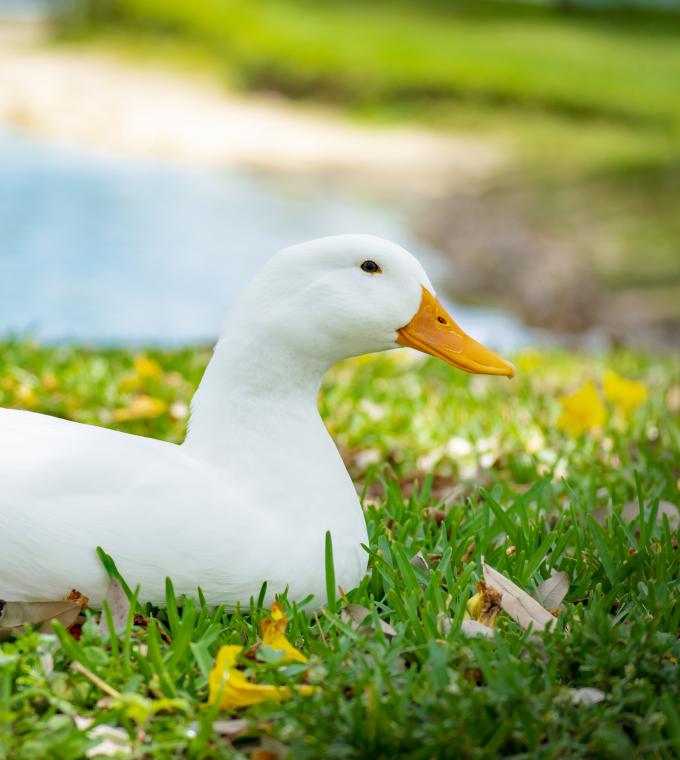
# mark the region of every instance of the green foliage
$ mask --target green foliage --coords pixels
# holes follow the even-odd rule
[[[454,3],[441,8],[399,2],[362,4],[354,2],[313,4],[304,0],[202,0],[190,4],[179,0],[121,0],[110,7],[98,0],[81,0],[79,22],[109,23],[118,27],[188,40],[209,51],[218,65],[244,87],[276,90],[295,96],[312,96],[360,105],[378,104],[382,107],[411,104],[425,113],[440,110],[443,103],[462,103],[499,110],[520,108],[589,120],[596,131],[600,122],[618,125],[619,137],[638,130],[658,142],[659,155],[677,145],[680,134],[680,107],[675,87],[680,75],[680,15],[652,13],[562,13],[550,7],[509,7],[498,3]]]
[[[362,483],[371,554],[369,574],[348,599],[371,609],[372,626],[356,631],[341,614],[347,599],[336,596],[337,610],[315,616],[285,602],[290,640],[310,656],[309,666],[291,664],[289,672],[320,686],[315,695],[247,708],[248,733],[232,742],[213,721],[227,717],[206,706],[208,675],[220,644],[254,645],[263,613],[255,603],[241,611],[209,610],[200,598],[176,600],[170,581],[164,609],[147,609],[115,633],[111,622],[100,630],[97,613],[89,610],[78,641],[56,625],[56,636],[29,632],[0,646],[0,758],[79,758],[98,742],[91,726],[76,728],[82,716],[122,730],[137,757],[239,758],[260,747],[288,750],[294,758],[488,757],[507,754],[535,757],[675,757],[680,751],[680,641],[680,567],[676,535],[666,518],[658,519],[659,499],[677,502],[680,462],[678,359],[618,353],[601,357],[550,352],[516,356],[519,377],[512,381],[463,375],[436,361],[406,360],[403,355],[356,359],[336,367],[325,380],[320,399],[322,413],[358,483]],[[181,414],[209,357],[208,351],[156,351],[139,358],[120,350],[95,352],[13,343],[0,350],[0,405],[30,408],[179,441],[186,421]],[[459,629],[466,603],[481,575],[481,557],[530,593],[554,570],[567,572],[571,584],[556,629],[536,637],[502,615],[494,640],[465,638]],[[610,406],[604,429],[571,440],[555,428],[559,396],[592,379],[598,385],[606,367],[646,382],[650,396],[628,417]],[[167,407],[144,406],[158,416],[115,423],[114,410],[129,408],[139,394],[162,399]],[[606,698],[597,704],[577,704],[574,689],[599,688]],[[252,667],[272,679],[273,668],[264,656]],[[633,518],[622,516],[622,506],[633,501],[642,507]],[[384,636],[378,619],[391,623],[397,635]],[[327,578],[332,578],[332,548],[327,546]],[[420,551],[428,567],[410,563]]]

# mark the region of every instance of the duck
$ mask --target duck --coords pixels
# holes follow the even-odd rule
[[[209,605],[246,606],[267,586],[261,601],[268,606],[280,595],[318,607],[326,604],[325,541],[331,532],[336,584],[349,591],[357,586],[366,572],[368,535],[362,508],[354,485],[318,412],[317,396],[323,376],[332,365],[348,357],[409,347],[436,357],[465,372],[513,377],[513,365],[466,334],[446,311],[418,259],[399,245],[375,236],[349,234],[316,239],[275,252],[232,305],[192,402],[185,440],[178,444],[26,411],[0,408],[0,600],[37,601],[61,599],[75,588],[96,606],[105,598],[109,579],[96,551],[101,546],[143,602],[164,603],[166,577],[171,577],[177,596],[195,596],[199,587]]]

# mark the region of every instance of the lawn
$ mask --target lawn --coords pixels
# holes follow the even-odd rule
[[[208,610],[199,599],[175,601],[169,584],[167,607],[119,615],[120,596],[111,591],[111,618],[100,627],[98,611],[85,610],[87,621],[72,634],[55,625],[56,635],[29,631],[2,643],[0,651],[0,758],[78,758],[107,738],[140,757],[306,758],[481,757],[676,757],[680,752],[680,641],[680,567],[677,544],[680,465],[680,366],[676,357],[617,352],[601,356],[550,351],[517,355],[518,376],[512,381],[464,375],[443,364],[404,352],[344,362],[326,376],[319,408],[361,492],[370,536],[370,571],[359,589],[335,589],[328,555],[329,605],[318,617],[282,598],[287,640],[308,658],[305,663],[270,636],[277,614],[253,605],[240,611]],[[210,354],[207,350],[131,352],[39,347],[11,342],[0,347],[0,405],[26,408],[176,441],[182,438],[189,400]],[[466,636],[462,624],[486,562],[532,596],[552,573],[565,573],[569,588],[545,631],[527,630],[505,611],[480,620],[492,625],[491,638]],[[210,678],[221,645],[235,646],[252,694],[270,683],[279,700],[221,710],[217,696],[209,706]]]

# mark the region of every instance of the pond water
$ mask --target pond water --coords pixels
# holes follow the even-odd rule
[[[234,171],[198,169],[156,161],[127,160],[46,143],[15,134],[0,133],[0,336],[31,336],[43,342],[77,342],[92,345],[174,345],[213,341],[233,297],[276,249],[311,238],[345,232],[366,232],[384,236],[409,248],[420,258],[437,287],[437,276],[449,262],[415,238],[406,225],[404,208],[366,198],[330,183]],[[453,305],[447,302],[457,320],[475,336],[505,350],[537,342],[537,336],[505,313]]]

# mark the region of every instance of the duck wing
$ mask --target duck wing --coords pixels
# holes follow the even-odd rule
[[[75,588],[98,602],[105,592],[107,579],[95,551],[98,545],[110,553],[131,585],[141,582],[146,600],[161,601],[165,575],[172,575],[181,591],[194,594],[198,584],[216,582],[227,596],[242,596],[241,572],[210,578],[218,570],[210,563],[211,531],[200,525],[196,509],[199,505],[206,523],[217,510],[223,517],[231,501],[223,480],[211,469],[191,458],[178,445],[29,412],[0,409],[0,599],[58,599]],[[238,530],[244,530],[243,516],[233,516]]]

